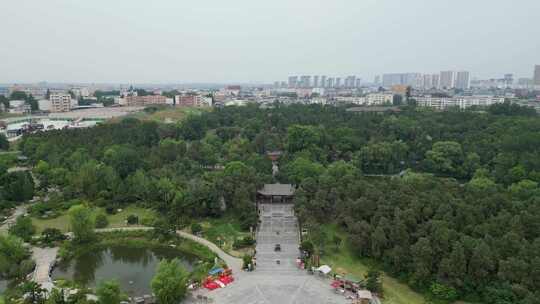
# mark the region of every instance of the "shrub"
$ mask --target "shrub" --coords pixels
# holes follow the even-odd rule
[[[203,230],[202,226],[198,223],[193,223],[191,226],[191,232],[194,234],[199,234]]]
[[[154,216],[145,216],[140,220],[140,224],[144,226],[152,226],[155,220]]]
[[[105,207],[105,209],[106,213],[110,215],[112,215],[116,213],[116,208],[113,206],[109,206],[111,205]]]
[[[133,214],[132,214],[127,217],[127,224],[131,225],[135,225],[138,224],[139,220],[138,216]]]
[[[107,227],[109,223],[108,220],[107,216],[104,212],[100,211],[96,214],[95,223],[95,227],[98,228],[103,228]]]
[[[453,287],[442,284],[435,282],[431,284],[430,290],[433,295],[438,299],[444,300],[450,302],[456,300],[458,297],[457,291]]]
[[[59,229],[55,228],[46,228],[42,231],[41,235],[43,242],[47,243],[51,244],[50,243],[63,240],[66,238],[65,236]]]
[[[245,269],[247,269],[249,264],[253,263],[252,262],[252,256],[246,254],[246,255],[243,256],[243,264],[242,268]]]
[[[233,244],[233,249],[238,249],[251,246],[255,244],[255,240],[250,236],[247,236],[242,239],[236,239]]]
[[[307,240],[306,240],[301,243],[300,248],[301,250],[306,251],[310,256],[314,251],[314,246],[312,242]]]
[[[36,232],[36,228],[34,227],[30,218],[31,217],[19,216],[16,220],[15,224],[9,228],[9,233],[13,235],[17,236],[26,241],[29,241],[32,237],[35,232]]]

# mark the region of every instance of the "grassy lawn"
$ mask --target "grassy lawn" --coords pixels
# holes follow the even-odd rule
[[[333,270],[339,273],[346,273],[354,275],[356,277],[363,278],[367,272],[369,267],[369,261],[361,259],[354,255],[350,247],[346,238],[346,234],[339,229],[334,225],[324,225],[321,230],[327,233],[326,240],[332,240],[334,235],[339,236],[342,241],[338,247],[329,241],[326,242],[325,249],[326,254],[321,257],[321,264],[327,264],[333,268]],[[396,279],[384,274],[382,275],[384,295],[383,304],[422,304],[427,301],[424,297]]]
[[[225,251],[234,256],[241,257],[248,251],[246,250],[234,250],[232,245],[233,245],[235,239],[240,239],[251,234],[250,233],[242,231],[238,222],[231,216],[225,216],[218,219],[208,219],[199,223],[203,228],[203,237],[217,245]]]
[[[60,230],[63,232],[68,232],[69,230],[69,218],[67,214],[62,214],[62,215],[55,218],[50,219],[46,219],[36,218],[32,217],[32,222],[35,227],[36,227],[37,233],[38,234],[40,234],[44,229],[49,228],[55,228]]]
[[[139,219],[139,223],[145,219],[153,219],[157,217],[157,214],[152,210],[131,205],[121,210],[123,211],[117,213],[113,215],[108,216],[109,223],[108,227],[113,228],[123,227],[127,226],[126,219],[129,215],[136,215]],[[133,224],[129,226],[134,226]]]
[[[164,106],[159,108],[156,112],[151,113],[144,111],[137,112],[130,115],[128,117],[136,118],[141,120],[173,123],[181,121],[190,115],[199,115],[203,112],[212,110],[211,108],[201,107],[202,108],[188,107],[174,107],[170,106],[166,107]],[[115,121],[114,119],[111,121]]]
[[[126,218],[130,215],[137,215],[140,223],[144,219],[156,218],[155,212],[151,210],[135,206],[128,206],[121,211],[113,215],[108,215],[109,224],[108,227],[113,228],[124,227],[128,226],[125,222]],[[60,216],[52,219],[44,219],[32,218],[32,222],[36,227],[38,234],[42,232],[45,228],[55,228],[59,229],[64,232],[69,232],[69,218],[66,212]],[[130,225],[131,227],[136,226],[134,225]]]

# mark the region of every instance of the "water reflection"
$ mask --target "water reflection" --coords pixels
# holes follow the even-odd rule
[[[150,286],[150,282],[155,272],[156,267],[160,260],[167,259],[178,258],[190,272],[193,268],[193,260],[184,256],[179,256],[178,252],[171,248],[166,247],[157,249],[139,248],[127,246],[113,246],[102,249],[86,252],[74,259],[66,263],[60,263],[54,270],[52,275],[53,279],[70,279],[82,285],[90,287],[94,287],[100,282],[104,280],[117,279],[125,292],[132,296],[151,293]]]

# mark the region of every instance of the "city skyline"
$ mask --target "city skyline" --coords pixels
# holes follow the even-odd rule
[[[540,41],[536,38],[537,18],[540,2],[532,0],[521,0],[516,3],[481,0],[473,2],[458,0],[449,5],[440,1],[410,0],[405,5],[392,0],[352,2],[344,1],[300,0],[296,1],[278,0],[265,3],[242,0],[230,2],[207,0],[188,3],[170,0],[146,1],[106,1],[76,2],[64,0],[39,1],[31,0],[5,3],[1,9],[2,26],[0,32],[7,46],[0,49],[0,83],[55,82],[176,83],[197,82],[259,82],[270,83],[283,77],[284,73],[313,74],[323,71],[327,74],[358,75],[364,79],[372,79],[376,75],[398,71],[432,71],[460,69],[471,71],[479,78],[489,78],[504,73],[512,73],[518,77],[532,77],[531,66],[540,62]],[[498,24],[497,31],[486,30],[488,24]],[[441,22],[441,12],[450,17]]]

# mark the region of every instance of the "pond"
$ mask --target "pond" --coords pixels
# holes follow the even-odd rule
[[[160,260],[167,259],[177,258],[188,271],[192,271],[194,263],[196,259],[179,254],[178,251],[173,248],[164,247],[160,248],[142,248],[127,246],[115,245],[103,249],[86,252],[69,261],[58,263],[52,273],[53,280],[62,279],[68,279],[87,287],[93,288],[102,281],[107,280],[116,279],[119,283],[122,290],[130,296],[139,296],[151,293],[150,283],[155,273],[156,268]]]

